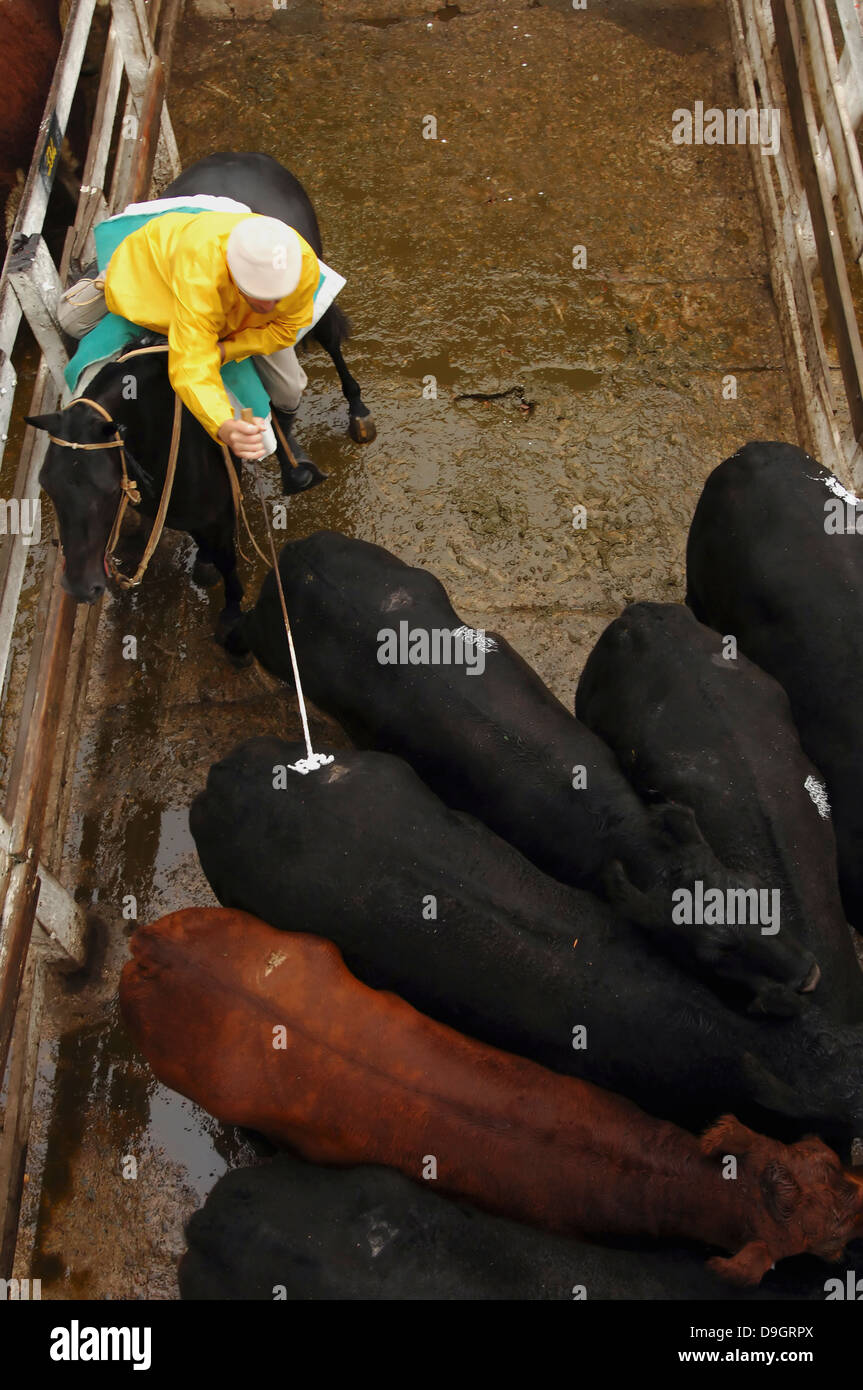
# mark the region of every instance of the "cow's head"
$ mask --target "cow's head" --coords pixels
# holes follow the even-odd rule
[[[650,828],[640,843],[631,843],[632,859],[640,880],[638,887],[620,863],[610,865],[605,879],[610,899],[623,914],[657,934],[684,958],[692,958],[707,975],[718,978],[748,997],[749,1013],[789,1018],[799,1012],[821,976],[815,957],[798,943],[782,924],[780,903],[779,931],[767,933],[761,927],[771,922],[730,922],[727,909],[722,921],[674,922],[685,913],[679,890],[691,891],[695,908],[695,885],[700,882],[706,891],[719,889],[728,908],[728,891],[757,892],[764,886],[740,882],[719,862],[699,830],[693,813],[688,807],[668,803],[648,808]],[[735,915],[740,915],[744,902],[753,907],[754,901],[734,897]],[[704,918],[714,915],[709,908]]]
[[[28,418],[26,422],[66,443],[50,442],[40,474],[40,483],[54,504],[64,556],[63,588],[79,602],[95,603],[104,591],[109,576],[106,550],[122,494],[123,465],[116,439],[124,436],[124,425],[103,417],[90,405],[80,401],[60,412]],[[127,476],[135,483],[146,484],[150,481],[124,445]],[[71,444],[104,445],[86,449],[74,449]]]
[[[746,1222],[751,1239],[730,1258],[717,1257],[709,1263],[725,1280],[744,1286],[756,1285],[778,1259],[807,1252],[829,1261],[839,1261],[848,1242],[863,1235],[863,1169],[844,1167],[835,1153],[817,1137],[811,1135],[789,1146],[749,1130],[732,1116],[725,1116],[706,1132],[701,1141],[702,1152],[724,1162],[729,1154],[738,1160],[738,1179],[748,1195]]]

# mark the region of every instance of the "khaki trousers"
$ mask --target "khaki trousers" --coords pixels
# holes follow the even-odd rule
[[[257,356],[252,359],[259,376],[269,396],[274,407],[291,413],[297,410],[303,392],[308,382],[307,375],[299,362],[294,347],[289,347],[266,356]]]

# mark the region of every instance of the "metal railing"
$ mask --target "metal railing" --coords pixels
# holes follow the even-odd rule
[[[46,569],[37,611],[0,836],[0,1079],[5,1078],[5,1106],[0,1143],[0,1277],[9,1277],[14,1256],[33,1096],[47,967],[84,963],[86,916],[49,868],[60,861],[79,721],[101,606],[79,607],[60,587],[61,568],[56,558]],[[93,226],[107,215],[167,184],[181,169],[164,97],[174,31],[183,0],[113,0],[94,118],[75,221],[68,230],[59,267],[55,267],[42,233],[49,198],[93,20],[97,0],[74,0],[0,281],[0,459],[5,446],[17,385],[12,356],[22,319],[27,321],[42,351],[28,415],[51,411],[68,397],[62,372],[68,359],[56,315],[57,295],[71,267],[94,257]],[[0,690],[6,687],[27,556],[26,538],[9,536],[0,565]],[[47,443],[44,432],[26,428],[14,486],[14,498],[34,504],[39,496],[38,477]]]

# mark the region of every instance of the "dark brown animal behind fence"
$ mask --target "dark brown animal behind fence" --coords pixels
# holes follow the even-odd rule
[[[19,169],[26,173],[32,157],[61,42],[61,33],[58,15],[58,0],[3,0],[0,4],[0,92],[2,96],[2,117],[0,125],[0,210],[4,209]],[[0,260],[5,256],[6,244],[4,220],[0,217]]]

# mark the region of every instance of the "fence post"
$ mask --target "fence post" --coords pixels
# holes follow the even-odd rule
[[[30,236],[14,251],[8,263],[9,279],[22,310],[41,348],[55,382],[61,393],[67,389],[63,371],[69,361],[57,317],[57,306],[61,290],[60,280],[43,237],[38,233]]]

